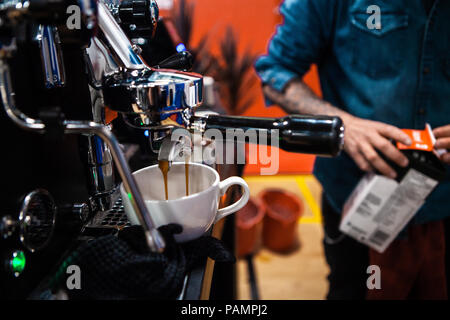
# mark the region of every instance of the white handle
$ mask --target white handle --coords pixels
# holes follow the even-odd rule
[[[225,180],[220,182],[219,185],[220,192],[220,196],[223,196],[230,187],[234,185],[241,185],[244,191],[240,199],[236,202],[224,208],[218,210],[215,221],[216,222],[225,217],[243,208],[247,203],[250,197],[250,192],[248,184],[242,178],[238,177],[230,177]]]

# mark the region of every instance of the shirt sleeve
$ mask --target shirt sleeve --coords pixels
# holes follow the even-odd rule
[[[270,41],[267,55],[262,56],[255,62],[255,68],[263,84],[267,84],[279,91],[283,91],[288,82],[295,78],[302,78],[309,69],[312,64],[319,62],[329,44],[330,35],[333,23],[334,1],[322,0],[285,0],[280,7],[280,11],[284,19],[284,23],[278,27],[274,36]],[[273,103],[270,101],[266,100],[267,106]]]

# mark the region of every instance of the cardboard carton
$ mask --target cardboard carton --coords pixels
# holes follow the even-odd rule
[[[424,203],[429,195],[444,178],[446,171],[437,155],[443,151],[428,147],[431,142],[434,147],[435,140],[430,127],[426,129],[417,134],[418,130],[408,130],[413,140],[413,146],[406,146],[398,145],[399,149],[409,158],[409,165],[406,169],[391,164],[393,168],[397,170],[398,175],[396,180],[374,173],[370,173],[364,176],[346,202],[343,209],[343,215],[339,230],[382,254],[386,249],[411,220]]]

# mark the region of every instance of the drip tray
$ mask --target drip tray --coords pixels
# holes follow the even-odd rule
[[[126,214],[123,206],[121,197],[118,197],[114,203],[111,209],[107,211],[101,211],[97,213],[94,217],[85,227],[85,231],[88,232],[90,228],[96,228],[111,229],[120,230],[127,227],[131,226]]]

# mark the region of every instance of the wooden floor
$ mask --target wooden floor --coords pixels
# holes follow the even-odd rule
[[[297,194],[303,202],[305,210],[303,217],[299,220],[298,231],[300,245],[297,250],[288,254],[280,254],[261,248],[254,257],[254,268],[256,273],[258,290],[260,299],[291,300],[317,300],[324,299],[327,291],[327,283],[326,278],[328,271],[323,251],[322,241],[323,235],[320,212],[320,203],[321,189],[319,183],[311,176],[293,176],[247,177],[245,178],[250,187],[252,196],[257,196],[259,192],[267,188],[281,188]],[[238,260],[238,299],[251,299],[248,277],[247,264],[246,260]]]

